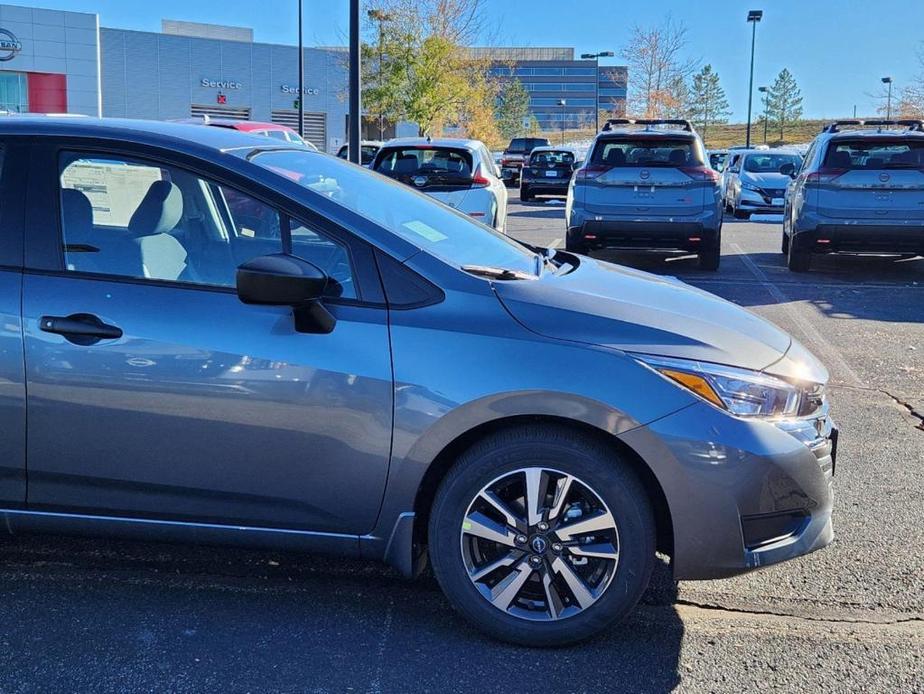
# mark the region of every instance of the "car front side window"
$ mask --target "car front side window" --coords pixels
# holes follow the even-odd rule
[[[274,208],[239,190],[207,180],[179,167],[119,157],[64,154],[60,164],[60,197],[62,238],[66,271],[146,280],[154,280],[215,287],[235,287],[237,266],[255,257],[285,251],[290,219]],[[309,243],[302,240],[308,228],[292,222],[291,249],[330,274],[332,296],[356,298],[348,252],[342,244],[314,231]],[[296,230],[305,230],[297,243]]]

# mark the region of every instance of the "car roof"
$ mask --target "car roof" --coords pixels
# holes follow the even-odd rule
[[[689,139],[697,139],[697,134],[688,130],[677,128],[660,128],[656,129],[652,128],[627,127],[625,128],[617,127],[612,129],[600,132],[597,136],[598,139],[629,136],[660,137],[669,137],[673,138],[682,137]]]
[[[576,154],[576,150],[574,148],[566,146],[554,146],[551,145],[547,146],[540,146],[533,149],[531,153],[540,152],[567,152],[572,154]]]
[[[230,128],[216,127],[203,128],[201,124],[128,119],[10,116],[0,118],[0,134],[11,135],[94,137],[127,141],[166,147],[186,146],[192,148],[203,147],[219,151],[244,148],[266,148],[274,146],[269,144],[267,138]],[[277,147],[282,149],[291,148],[280,142]]]
[[[396,138],[388,141],[384,146],[391,147],[425,146],[442,147],[467,148],[472,150],[484,146],[482,142],[478,140],[457,138],[433,138],[414,137],[410,138]]]

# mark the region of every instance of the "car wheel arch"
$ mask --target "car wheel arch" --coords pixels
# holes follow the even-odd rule
[[[418,486],[414,501],[414,513],[413,548],[407,548],[413,556],[426,547],[429,513],[440,484],[458,459],[464,452],[481,440],[500,431],[516,428],[528,424],[542,423],[551,427],[567,428],[593,438],[611,448],[616,456],[630,466],[644,487],[655,514],[658,551],[669,556],[673,555],[673,522],[666,496],[661,485],[653,471],[637,452],[613,433],[584,421],[551,415],[514,415],[484,422],[458,436],[446,445],[429,464]]]

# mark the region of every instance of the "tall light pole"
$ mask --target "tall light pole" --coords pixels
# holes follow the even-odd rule
[[[561,118],[561,143],[563,147],[565,140],[565,108],[567,103],[565,99],[559,99],[558,104],[562,107]]]
[[[300,137],[304,138],[304,65],[303,40],[303,4],[302,0],[298,0],[298,87],[299,91],[298,100],[298,133]]]
[[[769,96],[768,97],[769,88],[765,86],[758,87],[758,91],[764,95],[764,129],[763,140],[764,144],[767,144],[768,132],[768,118]]]
[[[378,22],[379,29],[378,42],[378,88],[380,92],[383,92],[383,74],[384,52],[384,23],[392,18],[391,14],[379,9],[369,9],[367,12],[368,17],[373,21]],[[380,104],[379,115],[379,139],[384,141],[385,119],[384,114]]]
[[[350,0],[349,13],[349,65],[349,114],[348,155],[349,159],[352,163],[361,164],[361,121],[362,117],[361,102],[360,45],[360,0]]]
[[[599,132],[599,58],[604,57],[614,57],[614,52],[609,51],[594,53],[585,53],[581,55],[581,59],[593,59],[595,62],[594,72],[595,96],[594,112],[595,118],[595,132]]]
[[[753,89],[754,67],[754,60],[756,37],[756,24],[762,20],[763,10],[749,10],[747,17],[747,22],[752,24],[752,40],[750,64],[749,92],[748,97],[748,110],[747,123],[746,146],[750,149],[751,141],[751,128],[752,106]]]
[[[890,75],[885,77],[881,78],[881,82],[888,85],[887,108],[887,113],[886,118],[887,120],[891,119],[891,105],[892,87],[893,79]]]

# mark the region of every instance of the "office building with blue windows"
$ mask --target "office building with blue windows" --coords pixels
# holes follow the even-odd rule
[[[597,110],[619,117],[625,116],[628,73],[626,66],[597,65],[594,60],[576,60],[574,48],[538,47],[518,47],[480,48],[470,49],[476,57],[492,61],[491,74],[502,80],[518,79],[530,95],[530,110],[542,130],[555,130],[563,126],[567,129],[593,127],[595,115],[594,103],[597,98]]]

